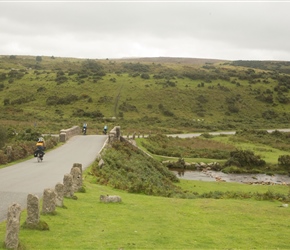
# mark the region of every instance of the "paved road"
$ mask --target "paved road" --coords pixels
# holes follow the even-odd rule
[[[171,134],[167,136],[173,137],[188,138],[193,137],[197,137],[201,135],[203,133],[193,133],[189,134]],[[222,134],[227,135],[232,135],[236,133],[236,131],[222,131],[218,132],[209,132],[208,134],[214,135],[218,135]],[[267,132],[271,133],[277,130],[281,132],[290,132],[290,129],[270,129],[272,130],[267,130]],[[203,132],[206,133],[208,132]]]
[[[81,135],[79,136],[74,136],[62,146],[45,154],[43,162],[39,163],[35,158],[1,169],[0,170],[0,222],[6,220],[7,212],[8,207],[14,202],[19,203],[23,209],[26,208],[27,196],[29,193],[37,195],[41,198],[44,188],[54,188],[58,182],[63,182],[63,178],[65,174],[69,173],[74,163],[81,163],[84,170],[86,168],[94,161],[101,150],[107,138],[107,135]]]
[[[29,160],[0,170],[0,222],[6,220],[7,212],[8,207],[14,202],[19,203],[23,209],[26,207],[26,200],[29,193],[35,194],[41,197],[44,189],[47,188],[54,188],[58,182],[63,182],[63,176],[68,173],[69,173],[73,163],[81,163],[84,169],[88,167],[95,159],[102,148],[107,138],[107,135],[80,135],[72,138],[66,143],[60,147],[45,154],[44,161],[39,164],[35,158]],[[173,137],[177,136],[181,138],[201,136],[201,133],[195,133],[193,134],[184,134],[168,135]],[[214,135],[219,134],[234,134],[236,131],[224,131],[222,132],[215,132],[209,133]],[[280,131],[289,132],[289,129],[279,129]],[[269,132],[273,132],[275,130],[268,130]]]

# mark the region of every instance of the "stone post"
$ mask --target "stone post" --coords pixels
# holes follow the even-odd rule
[[[66,140],[66,133],[65,132],[61,132],[59,135],[59,141],[61,142],[65,142]]]
[[[117,126],[115,127],[116,131],[116,138],[119,142],[121,135],[121,131],[120,126]]]
[[[105,163],[103,159],[100,159],[99,164],[98,162],[98,166],[101,170],[102,168],[103,167]]]
[[[74,196],[73,187],[73,176],[71,174],[68,174],[64,175],[63,181],[64,187],[64,197],[72,198]]]
[[[15,203],[8,208],[7,218],[6,231],[5,243],[5,247],[9,249],[17,249],[19,241],[18,235],[19,235],[20,222],[21,212],[21,208],[19,204]]]
[[[82,164],[80,163],[74,163],[72,168],[77,167],[79,168],[82,173]]]
[[[63,207],[64,190],[64,185],[61,183],[57,183],[55,187],[56,199],[56,206],[61,207]]]
[[[49,188],[48,188],[44,190],[43,194],[43,198],[42,213],[46,214],[47,213],[51,213],[55,212],[56,204],[56,194],[54,190]]]
[[[77,167],[72,167],[70,174],[71,174],[73,178],[72,179],[72,188],[73,192],[76,192],[80,190],[82,186],[82,173],[79,167],[75,166]]]
[[[32,194],[28,194],[27,199],[27,215],[26,224],[29,225],[38,225],[40,216],[39,207],[39,200],[38,196]]]

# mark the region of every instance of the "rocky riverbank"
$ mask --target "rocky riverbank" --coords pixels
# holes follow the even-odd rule
[[[199,171],[189,170],[172,170],[176,175],[179,179],[194,180],[207,181],[230,182],[235,182],[247,184],[258,185],[256,184],[265,185],[290,185],[290,177],[287,175],[281,175],[277,174],[272,176],[264,174],[226,174],[222,172],[218,171],[208,170]]]

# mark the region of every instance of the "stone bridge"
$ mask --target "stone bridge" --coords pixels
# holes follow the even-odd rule
[[[65,142],[75,135],[77,135],[81,134],[81,128],[78,126],[74,126],[68,129],[64,129],[60,130],[59,137],[59,141],[61,142]],[[108,143],[111,143],[116,140],[121,140],[121,131],[120,126],[116,126],[111,130],[109,131],[108,136]]]
[[[78,126],[74,126],[68,129],[64,129],[60,130],[59,139],[60,142],[65,142],[71,138],[72,137],[76,135],[79,135],[81,132],[81,128]]]

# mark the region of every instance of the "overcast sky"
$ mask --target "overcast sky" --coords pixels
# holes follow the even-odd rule
[[[90,58],[94,59],[132,57],[182,57],[239,60],[277,60],[290,61],[290,1],[181,1],[158,1],[154,0],[134,1],[17,1],[10,0],[6,1],[0,1],[0,55],[21,55]]]

